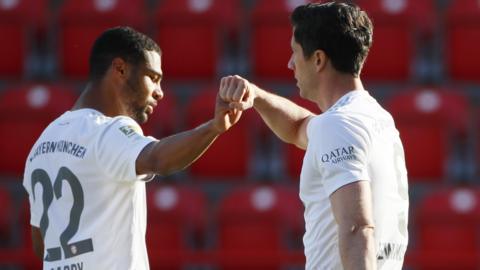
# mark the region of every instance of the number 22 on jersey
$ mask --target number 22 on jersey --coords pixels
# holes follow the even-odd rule
[[[54,203],[53,199],[59,200],[62,196],[62,189],[64,181],[69,185],[73,196],[73,203],[69,217],[69,223],[59,237],[60,243],[60,247],[56,247],[46,248],[46,252],[45,261],[57,261],[62,259],[62,250],[66,259],[70,258],[93,251],[93,243],[91,238],[77,241],[73,243],[68,243],[78,231],[81,216],[84,206],[84,195],[82,187],[77,177],[67,167],[61,167],[58,172],[52,187],[52,182],[46,171],[42,169],[37,169],[32,172],[31,180],[33,195],[33,199],[36,200],[34,189],[37,184],[41,184],[43,191],[42,198],[43,210],[40,222],[40,228],[41,234],[44,240],[49,226],[49,222],[48,211],[52,203]]]

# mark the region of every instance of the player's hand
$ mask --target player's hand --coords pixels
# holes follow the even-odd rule
[[[220,82],[220,88],[217,95],[214,124],[219,133],[226,131],[239,121],[243,111],[253,107],[254,94],[252,85],[246,80],[239,76],[231,76],[223,77]]]
[[[237,75],[233,76],[227,76],[222,78],[220,84],[219,97],[224,101],[229,103],[229,107],[233,109],[243,111],[251,108],[253,105],[255,97],[255,85],[252,84],[247,80]]]
[[[224,101],[217,93],[216,100],[215,116],[213,122],[214,126],[218,133],[222,133],[226,131],[239,121],[243,111],[229,107],[229,102]]]

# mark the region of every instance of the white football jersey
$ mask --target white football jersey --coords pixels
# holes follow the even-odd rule
[[[156,139],[143,136],[141,129],[133,119],[124,116],[108,117],[92,109],[81,109],[64,113],[47,127],[34,145],[27,159],[23,184],[29,195],[31,210],[31,225],[40,228],[45,243],[43,270],[72,269],[94,270],[103,269],[134,270],[149,270],[148,258],[145,241],[146,221],[146,201],[145,182],[149,176],[136,174],[135,162],[139,154],[145,146]]]
[[[306,231],[304,240],[307,270],[316,269],[341,270],[342,266],[338,244],[337,225],[332,212],[329,196],[335,191],[344,185],[361,180],[369,181],[372,191],[373,212],[375,227],[376,252],[378,269],[385,270],[401,269],[408,241],[407,225],[408,221],[408,186],[403,147],[392,117],[377,102],[367,91],[357,90],[348,93],[338,100],[329,110],[311,119],[307,127],[308,144],[302,167],[300,186],[300,196],[305,206]]]

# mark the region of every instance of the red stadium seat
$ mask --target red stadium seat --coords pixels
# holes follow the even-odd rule
[[[417,264],[415,269],[430,270],[460,270],[475,269],[474,265],[468,265],[480,252],[480,230],[478,229],[480,225],[480,192],[478,189],[466,188],[457,188],[453,189],[445,189],[437,191],[427,195],[420,204],[416,212],[414,221],[418,230],[416,235],[418,256],[422,258]],[[476,265],[478,268],[478,261]]]
[[[63,3],[60,12],[60,19],[58,39],[59,44],[58,46],[59,52],[58,57],[61,73],[65,76],[76,79],[85,79],[88,74],[88,64],[90,52],[94,41],[100,33],[109,28],[122,25],[126,25],[131,26],[141,31],[145,28],[146,20],[144,2],[143,0],[68,0]]]
[[[155,258],[157,254],[172,252],[179,256],[184,252],[188,250],[193,250],[202,245],[202,233],[203,235],[207,214],[207,199],[204,193],[195,188],[183,186],[163,185],[154,187],[149,189],[147,198],[148,208],[147,246],[151,258]],[[151,260],[152,269],[180,269],[181,265],[180,260],[169,264],[165,263],[167,262]]]
[[[237,188],[225,196],[221,202],[218,217],[218,248],[225,257],[222,269],[281,269],[281,264],[276,257],[266,256],[259,260],[257,255],[268,254],[289,250],[289,242],[301,241],[301,235],[304,231],[302,206],[298,194],[298,190],[280,186],[249,186]],[[242,261],[227,261],[228,256],[236,253]]]
[[[0,152],[6,154],[1,158],[0,167],[0,174],[14,176],[19,176],[23,175],[24,166],[29,152],[34,143],[49,123],[73,106],[76,96],[71,90],[58,86],[50,86],[39,84],[29,84],[7,89],[0,96],[0,131]]]
[[[421,42],[423,37],[428,36],[433,30],[435,14],[435,9],[433,0],[425,0],[421,1],[409,0],[360,0],[358,3],[362,9],[366,10],[372,20],[374,25],[373,36],[373,44],[367,59],[362,73],[364,78],[368,80],[387,81],[393,80],[400,81],[409,79],[414,65],[413,61],[416,56],[416,43]]]
[[[0,208],[0,247],[6,247],[11,243],[12,239],[13,220],[12,218],[14,213],[13,208],[13,202],[12,197],[8,189],[0,185],[0,203],[1,207]]]
[[[155,32],[154,37],[162,49],[162,64],[166,73],[171,78],[185,78],[208,79],[214,78],[217,73],[217,67],[222,51],[222,37],[233,27],[236,22],[235,16],[225,16],[228,14],[235,15],[238,11],[239,1],[235,0],[226,1],[222,0],[166,0],[161,3],[155,13]]]
[[[480,61],[480,54],[477,45],[480,41],[480,2],[475,0],[457,0],[450,1],[450,5],[447,9],[446,32],[445,30],[446,38],[445,42],[446,46],[445,50],[446,56],[446,67],[451,78],[455,80],[470,81],[479,81],[480,77],[478,71],[478,64]]]
[[[203,180],[224,180],[223,177],[227,177],[231,180],[243,180],[249,174],[249,161],[252,154],[252,143],[249,130],[252,127],[250,114],[255,113],[250,110],[245,113],[237,124],[225,133],[221,134],[204,154],[190,166],[189,170],[192,175]],[[214,113],[217,90],[213,88],[199,91],[197,95],[192,98],[187,110],[187,124],[189,128],[193,128],[213,118]]]
[[[176,98],[173,93],[168,94],[168,92],[164,97],[164,98],[158,101],[158,104],[153,113],[146,123],[142,125],[144,135],[153,136],[160,139],[160,138],[171,135],[175,132],[178,125],[177,121],[179,120],[177,109],[177,103]]]
[[[387,102],[386,107],[393,115],[405,149],[407,169],[411,180],[418,180],[430,182],[434,182],[446,178],[446,166],[452,149],[457,143],[464,142],[467,135],[470,118],[470,109],[468,99],[458,92],[454,92],[443,89],[438,89],[425,87],[404,92],[394,96]]]
[[[6,78],[21,77],[24,73],[26,67],[25,64],[34,43],[37,33],[45,28],[47,13],[47,4],[46,0],[37,0],[33,1],[21,0],[14,0],[12,1],[0,1],[0,36],[2,36],[2,42],[0,42],[0,77]]]
[[[286,144],[285,163],[286,169],[289,176],[291,180],[299,181],[300,177],[300,174],[303,162],[303,158],[305,153],[305,151],[299,148],[292,144]],[[321,112],[318,106],[314,103],[300,97],[301,96],[295,95],[291,100],[297,104],[307,109],[316,114],[320,114]]]
[[[293,80],[293,72],[287,67],[289,59],[292,53],[290,45],[292,34],[292,27],[289,20],[289,15],[296,6],[310,2],[309,0],[300,0],[296,1],[286,0],[259,0],[254,8],[252,16],[251,51],[251,62],[253,74],[261,79],[268,79]]]

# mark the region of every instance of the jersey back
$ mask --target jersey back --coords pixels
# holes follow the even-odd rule
[[[155,138],[144,137],[138,124],[130,118],[122,116],[111,118],[89,108],[79,110],[66,112],[47,127],[34,145],[27,159],[23,184],[29,195],[31,210],[30,225],[40,228],[44,243],[44,269],[53,270],[62,269],[149,269],[148,258],[145,244],[146,212],[145,176],[137,176],[135,169],[135,161],[142,149]]]

